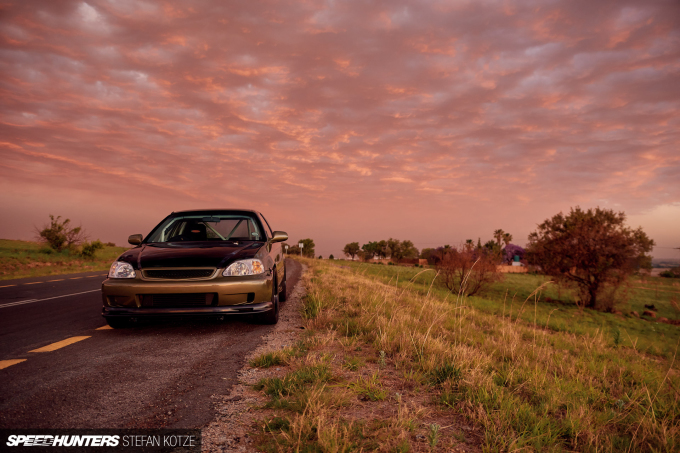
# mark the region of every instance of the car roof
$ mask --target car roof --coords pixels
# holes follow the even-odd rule
[[[254,210],[248,209],[227,209],[221,208],[223,209],[201,209],[193,210],[173,211],[171,215],[186,214],[212,213],[225,213],[229,212],[234,213],[232,212],[245,213],[251,213],[258,214],[259,212]]]

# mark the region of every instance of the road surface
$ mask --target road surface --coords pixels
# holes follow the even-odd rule
[[[245,355],[259,344],[261,336],[273,327],[250,323],[244,318],[234,317],[221,321],[202,319],[185,319],[149,322],[130,329],[110,330],[101,316],[101,283],[105,278],[105,272],[64,275],[0,282],[0,422],[1,428],[200,428],[213,419],[211,395],[227,394],[236,380],[236,373],[243,366]],[[299,263],[287,259],[288,293],[292,291],[299,278],[301,269]]]

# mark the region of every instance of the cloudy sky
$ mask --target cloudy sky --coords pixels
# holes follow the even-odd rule
[[[292,240],[313,237],[319,254],[338,256],[345,242],[396,238],[413,240],[419,248],[490,238],[495,228],[513,233],[513,242],[524,246],[528,233],[548,217],[573,206],[610,208],[627,212],[630,226],[641,226],[657,242],[656,257],[680,257],[680,180],[680,1],[531,0],[527,1],[193,1],[90,0],[86,1],[0,2],[0,238],[26,239],[53,214],[71,218],[97,238],[124,244],[129,233],[146,233],[172,210],[212,207],[247,207],[262,211],[274,228],[288,231]]]

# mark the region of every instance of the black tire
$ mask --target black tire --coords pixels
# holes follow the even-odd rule
[[[277,324],[279,317],[279,297],[276,291],[276,284],[274,284],[272,294],[272,300],[274,307],[268,311],[257,315],[256,320],[258,323],[272,325]]]
[[[126,328],[130,327],[130,320],[127,318],[113,318],[109,317],[105,319],[107,320],[106,321],[109,326],[114,329],[119,329]]]
[[[285,302],[287,299],[287,287],[286,280],[287,282],[285,266],[284,269],[284,279],[281,289],[278,296],[279,302]]]

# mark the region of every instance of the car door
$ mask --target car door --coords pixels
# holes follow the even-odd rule
[[[276,243],[269,243],[269,254],[275,265],[277,281],[280,286],[283,282],[285,277],[285,268],[282,244],[280,242]],[[273,231],[266,219],[261,213],[258,213],[266,233],[266,234],[270,240],[273,235]]]

